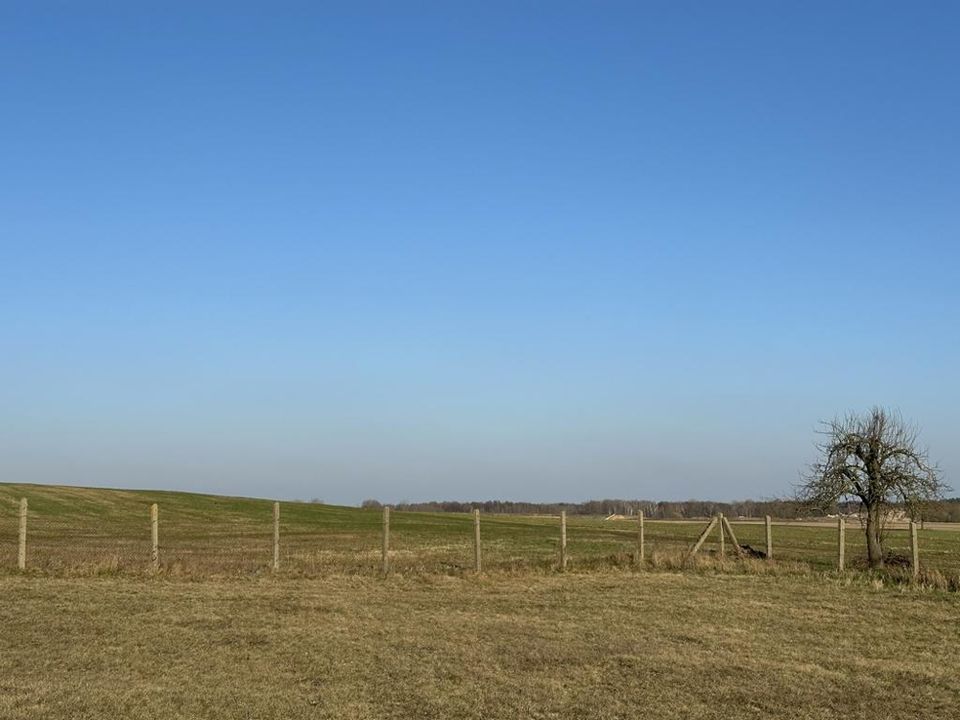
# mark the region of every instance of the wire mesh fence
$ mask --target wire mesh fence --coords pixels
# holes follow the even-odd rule
[[[109,501],[59,489],[57,493],[34,492],[28,499],[25,565],[30,572],[62,573],[163,572],[174,574],[255,574],[276,571],[297,575],[383,573],[383,511],[293,502],[282,503],[276,519],[273,501],[157,493],[118,493]],[[398,573],[464,573],[476,570],[475,521],[473,514],[394,512],[390,516],[389,570]],[[560,569],[561,535],[557,516],[482,515],[480,521],[482,567],[486,571],[526,571],[551,572]],[[603,567],[639,567],[639,525],[635,519],[615,521],[580,517],[567,519],[567,570],[584,570]],[[798,563],[825,570],[837,567],[837,527],[776,522],[772,527],[774,561],[781,563]],[[644,565],[677,562],[687,556],[707,521],[648,521],[644,522]],[[960,572],[960,532],[945,530],[923,531],[923,565],[945,572]],[[18,498],[0,495],[0,571],[16,570],[21,549]],[[730,525],[749,557],[763,557],[767,551],[764,521],[736,519]],[[909,563],[912,549],[907,528],[888,528],[885,543],[889,559]],[[845,531],[847,566],[862,564],[866,554],[863,532],[853,523]],[[703,543],[700,556],[721,557],[719,523]],[[153,543],[151,508],[157,506],[157,547]],[[736,549],[728,538],[723,546],[725,557],[734,558]]]
[[[19,513],[19,501],[13,497],[0,497],[0,568],[13,568],[17,566]]]

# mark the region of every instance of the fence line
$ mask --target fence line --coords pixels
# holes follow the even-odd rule
[[[418,549],[431,558],[431,552],[462,552],[460,559],[433,560],[442,566],[466,570],[470,535],[461,516],[426,516],[421,518],[415,513],[396,516],[402,536],[411,538],[408,549],[393,550],[391,546],[391,508],[382,507],[380,562],[382,575],[390,574],[395,561],[406,568],[419,557]],[[184,532],[184,520],[175,513],[165,514],[165,545],[161,549],[159,505],[153,502],[149,507],[150,526],[148,546],[145,537],[138,543],[123,536],[114,557],[136,558],[136,548],[144,548],[140,563],[154,571],[188,567],[190,562],[204,562],[207,557],[199,547],[205,541],[197,532],[208,524],[210,520],[194,518],[189,532]],[[27,498],[21,498],[18,509],[17,568],[24,571],[28,567],[55,567],[48,561],[54,547],[64,554],[71,552],[82,553],[87,542],[105,542],[109,538],[88,528],[61,540],[49,527],[56,515],[40,513],[29,507]],[[251,569],[279,571],[281,563],[281,503],[273,502],[265,506],[262,530],[240,528],[237,534],[226,536],[219,552],[237,566],[243,566],[237,558],[249,553]],[[596,567],[597,553],[582,552],[587,541],[580,533],[593,536],[609,544],[620,543],[621,552],[599,557],[613,562],[643,566],[647,561],[645,516],[639,512],[634,528],[624,527],[579,525],[573,534],[577,567]],[[738,524],[749,542],[765,543],[763,552],[748,544],[742,546],[729,519],[719,512],[703,528],[692,547],[684,553],[688,560],[704,547],[717,526],[717,552],[721,558],[728,552],[726,541],[730,541],[737,557],[746,555],[773,560],[774,548],[772,519],[766,515],[761,523]],[[303,568],[306,561],[315,568],[334,567],[326,558],[333,552],[323,548],[304,550],[318,534],[292,531],[285,533],[284,549],[292,568]],[[494,534],[507,532],[508,536],[522,539],[522,533],[542,533],[544,525],[519,522],[509,516],[491,516],[490,527]],[[485,567],[479,508],[472,512],[473,571],[480,573]],[[908,563],[915,578],[920,574],[918,523],[911,521],[908,527],[909,556],[899,556],[905,568]],[[559,562],[552,566],[561,572],[568,570],[571,561],[566,512],[560,512]],[[836,568],[842,572],[846,567],[846,527],[844,517],[838,517],[836,529]],[[655,544],[653,563],[662,562],[663,551],[656,548],[685,542],[679,533],[670,540],[673,530],[669,522],[655,523],[653,527],[668,531]],[[518,562],[529,564],[513,550],[511,558],[498,561],[509,543],[496,541],[493,546],[502,554],[494,558],[494,565],[516,566]],[[368,567],[362,551],[355,551],[357,567]],[[435,537],[435,545],[423,550],[424,537]],[[463,533],[461,541],[445,531],[460,528]],[[787,557],[798,552],[795,540]],[[266,528],[272,510],[272,533]],[[104,568],[120,567],[107,562]],[[70,543],[70,537],[78,538],[77,544]],[[28,558],[28,538],[32,549]],[[435,551],[434,546],[448,549]]]

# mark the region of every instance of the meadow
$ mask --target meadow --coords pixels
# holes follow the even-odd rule
[[[210,578],[57,577],[1,576],[0,716],[6,720],[134,718],[142,719],[471,718],[771,718],[790,719],[956,717],[960,687],[958,595],[828,576],[664,572],[526,574],[490,576],[397,575],[384,579],[363,576]]]
[[[483,516],[484,573],[474,574],[471,516],[397,512],[392,519],[392,572],[380,576],[380,511],[306,503],[283,503],[280,572],[271,572],[272,501],[175,493],[0,485],[0,628],[0,715],[4,720],[132,718],[609,718],[899,718],[956,716],[960,691],[960,594],[864,571],[834,572],[836,530],[831,526],[775,525],[775,562],[719,557],[714,537],[696,562],[681,569],[680,560],[706,522],[647,522],[645,563],[634,565],[635,522],[571,517],[568,528],[569,572],[557,572],[559,528],[555,517]],[[960,532],[924,529],[924,560],[955,569]],[[17,507],[22,495],[30,502],[27,572],[15,570]],[[149,506],[160,506],[161,571],[150,570]],[[741,542],[763,547],[763,524],[735,522]],[[862,551],[851,528],[847,556],[853,562]]]

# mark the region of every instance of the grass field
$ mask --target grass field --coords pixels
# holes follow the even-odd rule
[[[133,718],[701,718],[870,718],[957,717],[960,704],[960,595],[862,572],[834,573],[835,528],[800,524],[775,526],[777,562],[718,559],[715,545],[687,571],[676,572],[677,562],[705,523],[647,522],[647,545],[651,558],[640,569],[631,564],[635,524],[571,517],[569,528],[570,573],[556,573],[558,523],[553,517],[483,517],[485,573],[476,576],[472,568],[472,518],[457,515],[396,513],[393,518],[393,573],[379,578],[380,512],[304,503],[283,504],[282,571],[271,574],[272,504],[268,501],[173,493],[0,485],[0,716],[3,720]],[[956,569],[960,532],[930,528],[922,532],[925,562]],[[30,500],[28,572],[15,571],[17,504],[22,495]],[[149,505],[160,504],[163,567],[159,575],[149,572]],[[734,523],[742,542],[762,546],[762,524]],[[855,529],[848,536],[848,557],[863,553]]]
[[[159,503],[162,568],[166,574],[256,574],[268,571],[272,557],[272,505],[271,501],[170,492],[134,491],[0,484],[0,573],[16,568],[17,534],[17,504],[22,496],[29,501],[28,566],[32,571],[53,574],[140,572],[147,570],[150,556],[149,505]],[[380,511],[306,503],[283,503],[281,527],[281,574],[319,576],[330,573],[372,575],[379,570],[381,519]],[[397,573],[423,572],[458,575],[473,569],[473,520],[468,515],[395,512],[392,517],[392,565]],[[484,567],[487,572],[552,572],[557,563],[559,534],[557,517],[483,516],[482,521]],[[635,542],[635,522],[574,517],[568,518],[568,548],[571,571],[630,566]],[[836,528],[831,524],[777,523],[774,529],[775,557],[783,563],[795,562],[829,571],[836,564]],[[651,565],[671,566],[689,548],[706,522],[646,522],[646,545]],[[960,533],[943,526],[920,531],[922,564],[948,575],[960,574]],[[739,541],[763,549],[763,526],[756,522],[733,522]],[[847,562],[854,567],[865,554],[862,534],[853,522],[847,532]],[[898,528],[889,532],[888,549],[903,555],[909,554],[908,531]],[[703,549],[708,557],[717,551],[715,536]]]
[[[0,664],[0,716],[6,720],[134,718],[142,719],[459,718],[865,718],[957,718],[960,695],[960,599],[957,595],[832,577],[653,572],[475,576],[413,575],[381,579],[357,576],[314,578],[265,577],[209,579],[112,577],[0,577],[0,625],[4,630]]]

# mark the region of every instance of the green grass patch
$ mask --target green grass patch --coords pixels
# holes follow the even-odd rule
[[[16,564],[18,503],[21,496],[29,499],[28,568],[40,573],[143,572],[149,570],[150,546],[149,506],[159,505],[162,570],[172,574],[254,574],[268,572],[272,557],[272,501],[178,492],[117,490],[51,486],[0,484],[0,572],[13,572]],[[381,511],[312,503],[284,502],[281,511],[281,572],[292,575],[377,574],[380,566]],[[393,512],[391,518],[391,565],[395,573],[463,574],[473,569],[473,517],[466,514]],[[481,519],[484,568],[487,572],[555,572],[559,553],[559,518],[545,516],[485,515]],[[610,568],[631,569],[637,529],[635,521],[571,516],[568,520],[568,551],[570,572]],[[774,527],[774,553],[777,566],[800,565],[827,572],[836,566],[837,532],[832,524],[777,523]],[[676,567],[707,522],[646,521],[647,567]],[[920,531],[922,566],[949,578],[960,573],[960,533],[945,527]],[[739,542],[762,550],[765,546],[763,524],[757,521],[733,521]],[[865,542],[855,523],[849,524],[846,537],[848,566],[856,567],[865,557]],[[908,556],[910,539],[904,528],[888,531],[888,550]],[[718,535],[715,530],[701,552],[704,559],[718,559]]]

